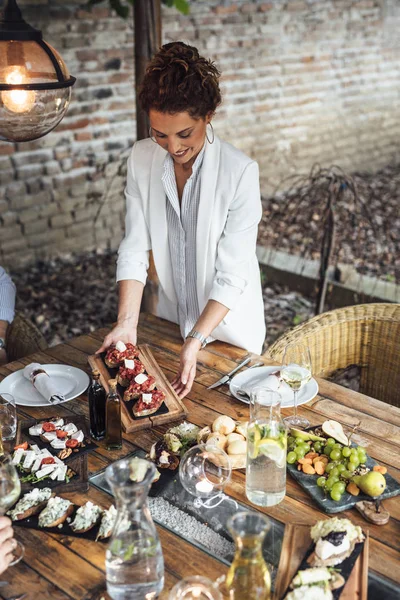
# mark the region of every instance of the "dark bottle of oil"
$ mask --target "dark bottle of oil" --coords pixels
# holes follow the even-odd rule
[[[121,398],[117,391],[117,379],[111,379],[108,381],[109,391],[106,401],[106,445],[107,449],[112,450],[121,449],[122,447],[121,409]]]
[[[90,421],[90,434],[94,439],[99,440],[104,438],[106,431],[106,392],[100,382],[100,372],[97,370],[92,370],[92,382],[89,388],[88,394]]]

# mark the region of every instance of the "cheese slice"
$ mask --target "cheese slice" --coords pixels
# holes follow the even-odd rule
[[[131,359],[125,359],[124,362],[125,368],[134,370],[133,369],[135,368],[135,361]]]
[[[62,429],[65,431],[70,435],[74,433],[78,430],[77,426],[73,423],[68,423],[64,425]]]
[[[51,465],[46,465],[40,470],[36,472],[36,477],[39,479],[47,476],[54,471],[55,468],[57,468],[57,465],[55,464],[49,464]]]
[[[65,440],[57,439],[55,439],[51,442],[51,446],[55,449],[65,449],[66,445]]]
[[[40,456],[36,458],[35,461],[32,466],[31,471],[33,473],[35,473],[40,469],[42,460],[42,456]],[[35,487],[34,489],[36,489]]]
[[[150,393],[143,393],[142,396],[142,401],[146,404],[150,404],[152,400],[152,394]]]
[[[25,454],[23,465],[22,465],[24,469],[30,469],[32,465],[36,458],[36,453],[33,451],[27,451]]]
[[[18,465],[25,454],[25,453],[24,449],[20,448],[16,450],[13,457],[12,462],[14,465]]]
[[[29,428],[29,435],[36,436],[40,435],[42,432],[42,425],[40,424],[36,424]]]
[[[61,481],[65,480],[66,475],[67,471],[67,465],[61,465],[63,466],[59,466],[57,470],[58,475],[57,478],[58,481]]]
[[[57,434],[54,432],[45,432],[42,434],[45,439],[49,442],[53,441],[53,440],[57,439]]]
[[[144,383],[144,382],[148,380],[148,376],[143,373],[139,374],[134,378],[134,380],[135,382],[140,385]]]
[[[57,429],[58,428],[62,427],[64,424],[64,419],[62,418],[60,418],[55,421],[53,421],[53,422]]]
[[[84,438],[84,435],[83,431],[80,430],[76,432],[71,436],[72,439],[76,439],[79,442],[83,442]]]
[[[35,452],[35,454],[40,454],[40,449],[36,444],[32,444],[30,447],[31,450]]]
[[[118,351],[123,352],[126,350],[126,346],[122,341],[118,341],[115,346],[115,347]]]

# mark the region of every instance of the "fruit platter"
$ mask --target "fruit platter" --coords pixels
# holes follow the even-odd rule
[[[325,422],[320,426],[311,427],[305,431],[294,428],[290,429],[288,437],[287,468],[292,477],[303,487],[324,511],[328,513],[334,513],[349,509],[361,501],[366,502],[377,499],[381,500],[400,494],[400,484],[388,474],[385,466],[381,466],[367,454],[366,449],[351,442],[351,436],[347,435],[340,423],[331,420]]]

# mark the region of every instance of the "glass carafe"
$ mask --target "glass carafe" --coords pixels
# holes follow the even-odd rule
[[[111,487],[116,500],[117,518],[106,554],[106,568],[107,590],[112,600],[154,600],[162,590],[164,585],[164,566],[162,550],[158,535],[147,504],[147,498],[155,473],[155,467],[153,463],[143,459],[134,458],[117,461],[108,467],[106,471],[106,478]]]
[[[262,547],[265,536],[270,526],[268,518],[260,513],[243,511],[235,514],[228,521],[228,527],[236,546],[234,559],[230,567],[222,590],[225,597],[231,600],[271,600],[271,580],[268,567],[263,557]]]
[[[253,389],[251,393],[250,414],[250,420],[248,428],[247,460],[246,473],[246,496],[254,504],[260,506],[272,506],[282,501],[286,492],[286,466],[287,432],[285,425],[281,417],[280,411],[281,397],[278,393],[265,388],[258,387]]]

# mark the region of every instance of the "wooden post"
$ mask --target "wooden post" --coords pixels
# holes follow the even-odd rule
[[[147,138],[149,134],[149,121],[147,115],[139,106],[138,93],[148,62],[157,51],[161,45],[161,0],[135,0],[134,7],[135,62],[136,113],[137,133],[137,140]],[[150,252],[150,264],[148,272],[148,277],[144,292],[142,304],[142,310],[155,314],[156,312],[158,297],[158,279],[153,259],[152,252]]]

